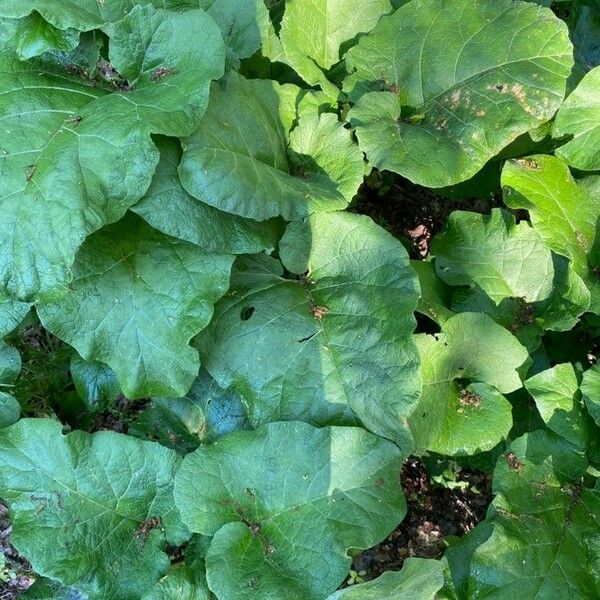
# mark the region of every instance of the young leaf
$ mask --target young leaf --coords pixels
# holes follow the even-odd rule
[[[282,228],[278,221],[274,220],[259,222],[221,211],[189,195],[183,188],[179,180],[177,169],[181,159],[181,148],[176,140],[168,138],[160,138],[156,141],[161,153],[161,158],[148,192],[131,210],[139,215],[156,229],[166,234],[196,245],[208,252],[239,254],[248,254],[274,250]]]
[[[569,142],[556,149],[556,155],[578,169],[586,171],[600,171],[600,67],[596,67],[586,75],[576,88],[564,102],[557,114],[554,126],[553,135],[558,138],[565,136],[569,136]]]
[[[452,300],[451,295],[451,289],[437,276],[434,263],[429,261],[414,260],[410,262],[413,269],[418,275],[421,292],[421,296],[416,310],[420,313],[425,315],[440,325],[441,325],[454,314],[450,308]]]
[[[9,506],[13,528],[11,541],[22,555],[30,560],[37,573],[59,581],[66,586],[73,586],[93,600],[137,600],[154,584],[167,568],[169,561],[163,550],[166,543],[179,544],[189,536],[173,504],[172,486],[179,459],[175,452],[156,444],[109,432],[100,432],[92,435],[79,431],[62,436],[60,423],[49,419],[24,419],[0,432],[0,489]]]
[[[494,209],[489,216],[471,212],[455,211],[450,215],[444,230],[431,244],[431,253],[436,257],[435,264],[437,273],[447,284],[455,286],[477,284],[497,305],[505,298],[520,298],[529,303],[543,300],[548,297],[552,289],[554,270],[551,252],[542,240],[541,235],[527,223],[516,224],[514,216],[507,211]]]
[[[210,17],[200,10],[179,14],[137,5],[126,18],[111,27],[111,65],[129,80],[120,82],[121,90],[108,93],[103,87],[51,62],[22,63],[5,47],[1,53],[1,74],[4,92],[0,98],[0,110],[4,114],[0,155],[3,171],[3,185],[0,191],[0,211],[4,216],[0,223],[0,284],[13,295],[23,299],[55,291],[68,281],[75,253],[87,235],[108,223],[118,220],[146,191],[158,160],[158,153],[150,134],[186,135],[193,131],[205,109],[211,79],[221,76],[224,66],[224,47],[220,32]],[[203,33],[203,44],[195,44],[199,30]]]
[[[351,138],[351,133],[335,120],[334,115],[323,115],[315,120],[303,115],[290,140],[290,131],[296,118],[296,103],[299,99],[301,89],[289,84],[282,86],[273,81],[248,80],[231,71],[224,79],[213,85],[208,110],[197,131],[184,141],[184,151],[180,169],[181,183],[191,195],[221,210],[256,220],[263,220],[280,215],[289,220],[303,217],[312,212],[343,209],[347,206],[361,181],[364,170],[362,154]]]
[[[596,231],[598,219],[600,215],[600,196],[596,190],[586,184],[586,180],[576,181],[569,171],[567,164],[556,157],[537,155],[528,158],[508,161],[503,170],[502,181],[504,192],[504,200],[509,207],[515,209],[528,209],[532,223],[545,242],[553,251],[570,259],[574,270],[583,280],[591,293],[591,303],[590,310],[596,313],[600,313],[600,280],[596,272],[600,264],[600,257],[596,248]]]
[[[227,291],[233,256],[220,254],[207,254],[194,245],[168,237],[153,230],[136,216],[129,213],[124,219],[92,235],[78,253],[69,292],[56,301],[37,305],[37,311],[44,326],[59,338],[73,346],[85,360],[103,362],[114,370],[123,393],[130,399],[151,395],[184,396],[192,384],[199,368],[198,353],[189,346],[189,340],[208,324],[213,314],[213,304]]]
[[[490,159],[520,135],[552,118],[564,98],[567,81],[573,65],[573,52],[566,25],[545,8],[510,0],[416,0],[406,4],[390,16],[383,17],[373,31],[348,52],[346,61],[350,75],[344,86],[355,99],[367,90],[385,90],[365,93],[350,112],[350,122],[356,129],[361,147],[374,167],[394,171],[417,183],[431,187],[444,187],[469,179]]]
[[[381,16],[392,11],[389,0],[291,0],[286,3],[284,16],[281,25],[280,39],[288,62],[309,85],[318,85],[336,101],[339,91],[327,78],[325,72],[339,62],[342,57],[341,46],[361,33],[370,31],[377,23]]]
[[[221,439],[214,445],[200,448],[185,458],[176,477],[175,498],[183,519],[192,531],[214,535],[206,557],[207,578],[210,589],[219,597],[233,600],[301,598],[305,600],[319,600],[336,589],[347,573],[351,562],[346,551],[370,547],[385,537],[404,516],[405,504],[398,481],[403,455],[394,445],[359,428],[333,427],[318,429],[301,422],[270,423],[255,431],[234,433]]]
[[[94,414],[108,407],[115,402],[121,390],[114,371],[109,367],[101,362],[89,361],[84,360],[75,352],[71,358],[70,373],[77,394],[82,401],[81,416]]]
[[[525,381],[525,387],[534,399],[539,412],[548,428],[564,438],[579,450],[585,450],[593,434],[589,417],[585,412],[579,390],[579,385],[574,368],[569,362],[557,365],[534,376]]]
[[[434,600],[438,599],[437,592],[444,586],[443,565],[441,561],[411,557],[405,560],[401,571],[388,571],[376,579],[363,584],[351,586],[333,594],[326,600],[416,600]]]
[[[416,337],[422,364],[423,388],[422,395],[409,420],[410,428],[414,436],[417,447],[444,454],[471,454],[491,449],[507,435],[512,425],[511,405],[502,394],[515,391],[522,386],[518,371],[528,358],[528,352],[510,333],[483,314],[471,313],[461,313],[446,320],[442,328],[442,333],[435,336],[422,334]],[[465,387],[460,384],[460,380],[471,383]]]
[[[254,425],[275,420],[304,420],[317,425],[362,423],[370,430],[396,441],[404,448],[411,443],[404,421],[418,397],[420,384],[417,352],[410,335],[415,325],[413,314],[418,296],[418,284],[402,244],[367,218],[346,213],[321,213],[304,222],[292,223],[282,241],[281,255],[288,270],[303,274],[297,279],[284,279],[279,262],[259,257],[239,262],[232,278],[232,291],[217,305],[213,322],[198,339],[203,364],[222,387],[237,389],[248,406],[250,422]]]

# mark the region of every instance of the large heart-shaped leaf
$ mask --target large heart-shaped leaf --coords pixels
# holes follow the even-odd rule
[[[176,453],[155,443],[145,442],[111,432],[100,432],[93,435],[78,431],[63,437],[61,423],[48,419],[24,419],[0,432],[0,486],[3,498],[8,502],[13,528],[11,541],[23,556],[29,559],[38,573],[75,587],[94,600],[137,600],[157,581],[170,563],[164,551],[166,543],[179,544],[189,536],[181,522],[173,501],[173,479],[180,462]]]
[[[593,183],[595,178],[590,178],[590,182],[574,180],[566,163],[556,157],[537,155],[532,157],[507,162],[504,168],[502,178],[505,202],[511,208],[528,210],[533,224],[547,245],[555,252],[569,258],[575,271],[583,280],[591,293],[591,310],[596,313],[600,313],[600,280],[597,274],[600,263],[597,247],[597,225],[600,214],[600,192],[587,183]]]
[[[341,46],[361,33],[370,31],[377,23],[382,15],[391,12],[390,0],[292,0],[287,2],[280,32],[281,41],[288,62],[306,82],[312,85],[320,84],[323,90],[329,93],[334,101],[338,95],[338,89],[326,79],[325,72],[339,62],[342,57]]]
[[[446,320],[442,328],[442,333],[434,336],[423,334],[416,337],[422,363],[423,391],[421,398],[409,420],[410,427],[418,447],[444,454],[469,454],[491,449],[507,435],[512,425],[511,405],[502,394],[515,391],[522,386],[518,370],[528,358],[528,352],[509,332],[495,323],[485,314],[461,313]],[[472,383],[466,386],[459,381]]]
[[[195,244],[208,252],[225,252],[235,254],[256,253],[266,250],[270,251],[274,249],[282,228],[276,220],[258,222],[221,211],[189,195],[183,188],[179,180],[177,171],[181,157],[181,149],[176,139],[162,138],[156,142],[161,151],[161,158],[150,187],[143,199],[132,207],[132,211],[144,218],[150,225],[166,234]]]
[[[281,243],[281,254],[288,271],[303,274],[293,279],[284,279],[280,263],[264,256],[240,261],[232,278],[232,291],[217,305],[213,322],[197,340],[204,365],[221,386],[236,388],[248,405],[250,421],[255,425],[274,420],[304,420],[317,425],[362,423],[368,428],[405,446],[411,444],[404,421],[419,395],[420,383],[417,352],[410,335],[415,325],[413,314],[418,295],[418,284],[402,244],[367,218],[346,213],[325,213],[291,225]]]
[[[206,558],[207,577],[210,589],[220,598],[233,600],[301,598],[305,600],[320,600],[337,587],[346,575],[351,562],[346,551],[370,547],[385,537],[404,516],[406,505],[397,479],[403,456],[395,445],[359,428],[338,427],[314,428],[304,422],[270,423],[253,432],[239,432],[223,437],[214,445],[200,448],[185,458],[176,477],[175,498],[184,521],[192,531],[213,536]]]
[[[581,383],[581,392],[588,411],[599,427],[600,427],[600,366],[596,363],[593,367],[584,372]]]
[[[569,140],[566,144],[556,149],[556,155],[566,161],[572,166],[582,170],[593,171],[600,170],[600,67],[596,67],[586,75],[576,88],[565,101],[558,112],[555,121],[553,133],[555,137],[569,136]]]
[[[317,211],[338,210],[346,207],[362,181],[364,170],[362,154],[351,138],[351,133],[331,114],[301,116],[291,136],[290,131],[296,118],[296,105],[301,93],[300,89],[290,84],[282,86],[272,81],[246,79],[232,71],[224,79],[213,85],[208,109],[196,132],[184,141],[184,152],[180,170],[181,183],[191,195],[221,210],[256,220],[263,220],[280,215],[289,220]]]
[[[512,597],[527,600],[546,598],[592,598],[597,596],[598,588],[594,576],[594,559],[592,549],[598,542],[600,534],[600,490],[583,488],[577,479],[564,481],[564,476],[556,469],[575,462],[573,447],[539,431],[515,440],[506,455],[500,458],[494,476],[494,486],[497,494],[483,527],[488,530],[483,542],[474,552],[468,572],[467,598],[502,599]],[[579,457],[579,478],[585,468],[585,462]]]
[[[435,264],[438,275],[447,283],[454,286],[477,284],[496,304],[507,298],[520,298],[529,303],[546,299],[552,290],[554,271],[551,251],[544,243],[539,233],[526,223],[515,224],[515,217],[506,211],[494,209],[489,216],[471,212],[455,211],[450,215],[443,233],[435,238],[431,245],[431,253],[436,256]]]
[[[431,187],[443,187],[469,179],[490,159],[520,135],[552,118],[564,98],[567,81],[573,65],[573,52],[566,25],[547,8],[510,0],[417,0],[408,3],[390,16],[382,17],[375,29],[347,53],[346,61],[351,74],[345,84],[352,97],[362,96],[350,113],[350,121],[356,129],[360,144],[373,166],[396,172],[417,183]]]
[[[37,311],[44,326],[62,340],[72,345],[86,360],[104,362],[114,370],[123,393],[130,398],[158,395],[181,397],[186,394],[198,372],[199,364],[197,352],[189,346],[189,340],[208,324],[213,314],[213,304],[227,291],[233,256],[222,254],[207,254],[196,246],[164,235],[152,229],[137,216],[129,214],[126,218],[90,236],[78,253],[69,292],[56,301],[37,305]],[[170,277],[164,276],[166,268]]]
[[[109,222],[117,221],[146,192],[158,160],[158,152],[150,136],[153,132],[168,135],[187,135],[195,128],[207,104],[210,81],[221,76],[224,66],[224,47],[220,32],[210,17],[198,9],[181,14],[137,5],[126,18],[111,27],[111,63],[128,82],[119,80],[120,89],[109,93],[105,87],[69,71],[69,67],[43,62],[22,63],[6,47],[1,54],[0,79],[3,91],[0,101],[0,110],[3,114],[0,158],[3,176],[0,193],[0,285],[22,299],[55,290],[68,281],[75,253],[87,235]],[[204,38],[201,45],[193,43],[200,30]]]

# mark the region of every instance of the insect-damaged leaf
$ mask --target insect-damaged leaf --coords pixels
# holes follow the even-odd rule
[[[164,550],[166,543],[179,544],[189,536],[174,507],[172,491],[173,479],[180,460],[176,453],[155,443],[142,441],[112,432],[99,432],[92,435],[78,431],[63,437],[60,422],[48,419],[24,419],[0,432],[0,487],[9,507],[13,528],[11,541],[22,555],[30,560],[36,572],[77,588],[92,600],[137,600],[165,571],[169,562]]]
[[[220,76],[224,67],[224,47],[220,32],[210,17],[198,9],[181,14],[137,5],[126,18],[112,26],[110,52],[112,65],[126,81],[107,68],[113,90],[69,71],[69,67],[43,61],[20,62],[9,47],[1,47],[0,88],[0,110],[4,115],[1,126],[0,161],[3,176],[0,188],[0,286],[22,299],[56,291],[68,280],[75,253],[88,234],[122,217],[127,208],[139,200],[149,186],[159,155],[149,134],[186,135],[193,131],[205,109],[211,80]],[[199,30],[203,32],[203,45],[193,44]]]
[[[432,187],[444,187],[469,179],[490,159],[520,135],[551,119],[562,102],[573,63],[573,52],[566,25],[547,8],[510,0],[417,0],[408,3],[390,16],[382,17],[376,28],[347,53],[346,62],[350,74],[345,85],[352,98],[359,98],[348,117],[356,130],[360,145],[374,166],[396,172],[417,183]]]
[[[410,335],[415,325],[413,313],[418,297],[418,283],[402,244],[367,218],[346,213],[324,213],[291,225],[281,243],[281,253],[288,270],[303,274],[293,279],[284,279],[281,263],[261,256],[239,261],[232,277],[232,291],[217,305],[212,323],[198,338],[203,364],[220,385],[237,389],[248,406],[250,422],[255,425],[274,420],[305,420],[316,425],[361,423],[372,431],[396,441],[403,447],[411,444],[405,421],[419,394],[420,384],[417,352]]]
[[[232,600],[301,598],[305,600],[319,600],[336,589],[347,573],[351,560],[347,555],[347,550],[367,548],[384,538],[404,515],[406,505],[397,479],[403,456],[394,445],[359,428],[339,427],[316,428],[301,422],[270,423],[255,431],[235,433],[221,438],[216,444],[200,448],[186,457],[176,477],[175,498],[183,519],[192,531],[214,536],[207,553],[206,564],[209,587],[218,597]]]

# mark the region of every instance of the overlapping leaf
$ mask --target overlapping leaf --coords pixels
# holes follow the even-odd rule
[[[79,589],[91,599],[106,600],[138,600],[166,570],[169,562],[164,550],[166,543],[179,544],[189,536],[174,507],[172,490],[174,474],[179,465],[178,454],[157,444],[109,432],[90,434],[77,431],[63,437],[60,423],[49,419],[24,419],[0,432],[0,486],[11,511],[13,530],[11,540],[21,554],[29,559],[38,573]]]
[[[534,432],[517,440],[499,461],[494,476],[494,486],[497,493],[486,521],[472,532],[475,537],[484,534],[480,544],[475,550],[463,581],[465,597],[501,599],[513,596],[525,600],[560,597],[589,598],[597,596],[598,584],[594,577],[595,568],[593,548],[597,546],[600,533],[600,490],[583,488],[577,479],[581,476],[586,464],[567,443],[542,432]],[[569,473],[565,473],[565,467],[569,467]]]
[[[436,257],[435,266],[438,274],[448,285],[477,285],[497,304],[507,298],[520,298],[528,303],[543,300],[551,293],[554,270],[551,253],[539,234],[527,223],[516,224],[513,216],[505,211],[494,209],[489,216],[471,212],[455,211],[450,215],[443,233],[435,238],[431,246],[431,251]]]
[[[339,94],[337,88],[327,80],[325,73],[342,59],[342,45],[351,40],[361,33],[369,31],[375,26],[382,15],[391,12],[390,0],[292,0],[286,3],[285,11],[281,26],[280,36],[287,61],[309,85],[319,85],[335,100]]]
[[[414,436],[417,447],[444,454],[470,454],[490,449],[506,437],[512,425],[511,405],[502,394],[515,391],[522,386],[518,370],[528,360],[528,352],[509,332],[495,323],[486,314],[461,313],[446,320],[442,328],[442,333],[434,336],[422,334],[416,337],[422,363],[423,393],[409,420],[410,428]]]
[[[158,395],[184,396],[194,381],[199,367],[198,354],[189,344],[190,339],[208,324],[213,314],[213,305],[227,290],[233,257],[225,254],[208,254],[192,244],[171,238],[153,230],[138,217],[130,214],[119,222],[96,233],[88,239],[78,254],[69,291],[57,301],[38,305],[37,309],[44,326],[58,337],[70,344],[87,360],[105,363],[113,369],[123,393],[130,398]]]
[[[233,600],[301,598],[305,600],[319,600],[336,589],[346,574],[351,562],[346,552],[352,548],[367,548],[385,537],[403,517],[406,507],[397,479],[403,456],[394,445],[359,428],[333,427],[318,429],[303,422],[270,423],[253,432],[238,432],[224,437],[215,445],[200,448],[185,458],[176,478],[175,497],[184,521],[192,531],[214,535],[206,557],[207,576],[210,589],[219,597]]]
[[[274,220],[259,222],[223,212],[189,195],[183,188],[179,180],[177,171],[181,156],[181,150],[178,143],[174,139],[161,138],[157,145],[161,151],[161,158],[149,190],[141,201],[132,207],[132,210],[145,219],[150,225],[168,235],[190,242],[209,252],[240,254],[258,253],[264,250],[270,251],[274,249],[281,228],[278,222]]]
[[[367,218],[345,213],[324,213],[291,225],[281,245],[281,253],[287,269],[301,275],[296,279],[284,279],[280,262],[260,256],[239,261],[232,277],[232,290],[217,306],[213,322],[197,339],[204,365],[221,386],[236,388],[248,406],[250,422],[255,425],[272,420],[304,420],[318,425],[363,423],[367,428],[405,446],[410,443],[404,421],[416,401],[420,388],[417,353],[410,335],[414,327],[413,311],[418,297],[418,284],[402,244]]]
[[[235,431],[249,428],[246,415],[246,410],[239,395],[233,390],[224,390],[203,369],[185,398],[154,398],[129,428],[129,434],[144,438],[150,438],[185,454],[194,450],[202,443],[211,443],[223,435]]]
[[[563,104],[557,114],[553,132],[555,137],[568,137],[569,141],[556,150],[556,155],[578,169],[590,171],[600,171],[600,67],[597,67],[587,74]]]
[[[127,81],[117,80],[121,88],[111,93],[87,79],[69,73],[69,68],[41,62],[22,63],[5,47],[2,52],[0,109],[3,113],[1,155],[3,179],[0,189],[0,210],[4,216],[0,224],[0,284],[15,296],[26,298],[54,291],[68,280],[75,253],[87,235],[109,222],[118,220],[146,191],[158,160],[158,152],[149,134],[185,135],[193,131],[207,104],[210,81],[223,73],[224,49],[221,34],[211,18],[199,9],[182,14],[137,5],[125,19],[112,26],[110,53],[112,65]],[[193,44],[199,30],[203,32],[203,45]]]
[[[552,118],[564,98],[567,80],[573,65],[573,53],[566,26],[549,9],[510,0],[417,0],[407,4],[388,17],[383,17],[373,31],[348,52],[346,60],[351,75],[344,85],[353,98],[362,96],[350,112],[350,121],[356,129],[360,144],[373,166],[397,172],[415,182],[432,187],[448,186],[470,178],[490,159],[520,135]]]
[[[556,253],[569,258],[576,273],[581,277],[591,293],[591,310],[597,314],[600,310],[600,280],[596,273],[600,264],[597,247],[597,225],[600,214],[600,191],[593,187],[596,178],[589,178],[582,181],[576,181],[571,174],[566,163],[555,157],[537,155],[529,158],[507,162],[503,171],[502,182],[505,190],[504,199],[508,207],[528,210],[533,224],[547,245]]]
[[[347,131],[333,114],[302,116],[290,137],[290,131],[296,118],[296,103],[300,100],[301,90],[290,84],[282,86],[272,81],[248,80],[231,71],[224,79],[213,85],[209,107],[196,132],[184,141],[184,152],[180,169],[181,183],[191,195],[223,211],[262,221],[280,215],[288,219],[300,218],[316,211],[338,210],[346,207],[361,183],[364,170],[362,154]]]

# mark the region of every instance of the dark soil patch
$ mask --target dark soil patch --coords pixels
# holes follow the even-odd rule
[[[438,194],[435,190],[414,184],[407,179],[374,170],[359,191],[353,211],[370,216],[373,220],[396,236],[404,241],[413,259],[425,258],[428,254],[430,238],[442,230],[450,214],[455,210],[466,210],[481,213],[489,213],[493,207],[504,206],[500,194],[486,198],[450,199]]]
[[[113,405],[99,413],[95,418],[89,429],[91,433],[102,430],[108,430],[120,433],[127,433],[131,422],[142,412],[148,403],[150,399],[129,400],[120,394]]]
[[[433,482],[422,462],[413,456],[405,461],[401,474],[401,480],[407,502],[407,516],[394,532],[378,545],[361,553],[354,559],[352,569],[358,572],[367,572],[363,577],[367,581],[373,579],[385,572],[400,570],[406,558],[410,557],[433,558],[441,558],[446,547],[445,538],[449,536],[462,536],[474,528],[485,516],[487,508],[492,499],[491,488],[491,477],[485,473],[464,469],[457,474],[457,482],[465,482],[469,485],[463,489],[453,489]]]

